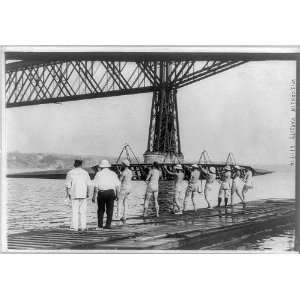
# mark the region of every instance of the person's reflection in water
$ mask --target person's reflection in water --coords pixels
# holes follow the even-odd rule
[[[229,207],[225,208],[225,218],[227,222],[230,221],[234,224],[235,222],[236,224],[237,218],[235,215],[235,210],[233,206],[231,207]]]
[[[219,219],[221,219],[223,214],[221,209],[219,209],[217,210]]]

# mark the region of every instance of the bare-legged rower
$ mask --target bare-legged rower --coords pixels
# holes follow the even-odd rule
[[[148,208],[151,197],[153,194],[155,204],[156,214],[157,218],[159,215],[158,195],[159,185],[159,181],[161,174],[161,173],[159,169],[159,165],[157,162],[153,162],[152,168],[149,173],[146,179],[146,182],[148,182],[146,192],[144,203],[144,214],[143,212],[144,218],[147,214]]]
[[[175,180],[175,193],[173,201],[173,212],[177,214],[182,214],[182,204],[184,200],[185,195],[186,185],[184,181],[184,172],[182,166],[179,164],[178,164],[174,167],[176,172],[170,172],[170,171],[166,169],[166,172],[171,175],[174,175],[176,179]],[[177,208],[177,211],[174,209]]]
[[[190,178],[188,186],[184,200],[183,207],[183,211],[185,211],[187,198],[191,198],[195,213],[196,211],[195,194],[202,193],[200,178],[200,173],[201,175],[199,168],[197,164],[193,164]]]
[[[222,176],[222,178],[220,182],[220,186],[218,198],[218,207],[222,206],[221,205],[222,200],[224,197],[225,207],[226,209],[228,202],[229,198],[231,195],[232,181],[231,174],[231,170],[230,166],[225,166],[224,170],[225,172]]]
[[[238,166],[234,166],[235,171],[235,175],[234,175],[232,187],[231,194],[231,207],[233,204],[233,200],[234,194],[237,194],[244,206],[245,204],[242,194],[241,189],[242,191],[242,185],[243,183],[241,177],[241,168]]]
[[[244,181],[245,183],[242,190],[242,196],[245,203],[246,203],[245,200],[245,194],[247,193],[249,189],[253,189],[253,178],[252,171],[249,169],[248,169],[245,176]]]
[[[204,169],[200,164],[200,169],[205,175],[206,173],[206,181],[204,189],[204,194],[206,202],[207,202],[208,208],[211,208],[211,205],[209,200],[210,198],[210,194],[212,190],[213,184],[215,182],[216,178],[216,171],[215,167],[210,167],[208,170]]]
[[[126,158],[122,163],[122,170],[120,178],[121,183],[120,192],[117,210],[117,217],[119,220],[121,204],[123,207],[123,212],[122,216],[120,220],[124,222],[126,221],[127,201],[129,194],[130,196],[132,185],[132,172],[129,167],[130,167],[130,163]]]

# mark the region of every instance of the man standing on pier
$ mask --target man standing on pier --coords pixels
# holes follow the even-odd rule
[[[187,188],[186,193],[183,204],[183,211],[187,210],[186,209],[186,203],[188,198],[191,198],[195,213],[197,211],[196,207],[195,196],[197,194],[202,193],[202,188],[200,178],[201,173],[197,164],[193,164],[192,167],[189,183]]]
[[[74,169],[70,170],[67,174],[66,181],[66,197],[72,201],[72,220],[71,229],[75,231],[79,231],[79,221],[80,223],[80,229],[84,232],[87,228],[87,199],[89,196],[89,187],[91,184],[90,178],[88,172],[82,169],[82,160],[75,160],[74,165]]]
[[[156,217],[159,217],[159,207],[158,200],[159,184],[159,180],[161,176],[161,171],[159,170],[159,166],[158,162],[153,162],[152,168],[151,169],[146,179],[147,185],[146,193],[144,201],[144,209],[143,216],[146,217],[147,215],[148,208],[151,197],[153,195],[155,205],[156,213]]]
[[[116,173],[109,169],[111,165],[108,160],[102,160],[99,165],[100,171],[95,175],[94,182],[94,193],[93,197],[92,202],[95,202],[97,196],[97,202],[98,208],[97,212],[98,218],[98,225],[97,230],[103,230],[103,218],[105,210],[107,216],[105,229],[111,229],[111,224],[113,215],[114,203],[115,198],[118,202],[118,197],[120,186],[120,182]]]
[[[233,204],[233,199],[235,194],[239,197],[244,207],[245,205],[244,198],[242,194],[243,186],[243,182],[241,178],[241,169],[238,165],[234,166],[235,173],[234,176],[232,183],[231,198],[231,207]]]
[[[224,199],[224,204],[225,208],[227,207],[229,198],[231,196],[232,186],[232,178],[231,167],[228,165],[224,167],[224,173],[221,174],[220,186],[218,196],[218,207],[222,206],[221,205],[222,199]]]
[[[120,220],[124,222],[126,222],[127,201],[128,197],[129,196],[131,192],[131,188],[132,172],[130,169],[130,163],[128,159],[126,159],[122,161],[122,172],[120,178],[121,185],[120,190],[120,195],[117,208],[117,218],[119,219],[121,204],[123,207],[123,214]]]

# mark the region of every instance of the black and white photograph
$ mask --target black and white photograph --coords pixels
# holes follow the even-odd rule
[[[191,253],[214,252],[231,253],[286,253],[298,251],[296,220],[296,92],[300,65],[299,54],[294,47],[261,49],[216,47],[208,51],[206,47],[166,47],[144,46],[85,47],[81,46],[59,47],[26,47],[4,46],[4,120],[5,174],[2,186],[6,193],[2,203],[2,251],[10,253]]]

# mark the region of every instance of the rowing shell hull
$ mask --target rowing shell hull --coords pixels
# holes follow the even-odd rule
[[[62,169],[60,170],[50,170],[29,172],[15,173],[7,174],[7,178],[27,178],[50,179],[65,179],[67,173],[70,169]],[[151,164],[132,164],[130,167],[133,173],[133,180],[138,181],[145,180],[149,171],[151,167]],[[175,176],[168,174],[167,170],[173,172],[175,164],[161,164],[162,180],[173,180]],[[251,170],[254,176],[265,175],[273,172],[271,171],[260,169],[255,169],[249,166],[240,166],[241,168],[242,177],[244,176],[247,169]],[[216,175],[218,180],[224,171],[225,164],[200,164],[204,167],[216,167]],[[97,165],[89,168],[84,168],[90,175],[93,179],[97,171]],[[182,164],[185,174],[188,179],[190,173],[190,169],[192,164]],[[121,164],[113,164],[111,168],[113,170],[119,175],[121,171]],[[201,179],[205,179],[205,175],[201,173]],[[234,169],[232,168],[232,169],[234,173]]]

